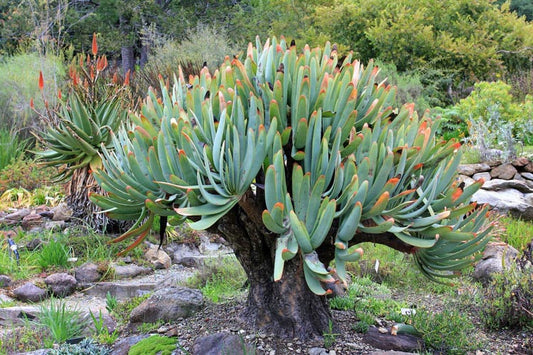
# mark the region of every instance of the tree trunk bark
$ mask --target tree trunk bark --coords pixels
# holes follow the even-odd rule
[[[100,232],[117,233],[122,233],[132,225],[131,221],[119,221],[110,219],[104,214],[100,212],[100,208],[89,200],[89,193],[105,194],[105,192],[96,182],[89,170],[88,166],[77,170],[73,173],[72,177],[67,183],[65,187],[66,197],[67,204],[73,212],[72,218],[82,222],[87,226]]]
[[[297,257],[285,263],[283,278],[277,282],[273,282],[273,272],[275,244],[277,235],[270,233],[260,224],[254,222],[239,206],[235,208],[219,221],[218,228],[233,249],[237,258],[240,262],[247,274],[249,282],[249,292],[245,311],[242,315],[245,321],[257,329],[284,337],[297,337],[301,339],[311,339],[321,337],[328,328],[332,319],[326,297],[313,294],[308,288],[304,277],[301,260]]]
[[[121,50],[122,64],[122,68],[125,75],[128,72],[133,73],[135,66],[134,48],[131,44],[130,46],[122,46]]]

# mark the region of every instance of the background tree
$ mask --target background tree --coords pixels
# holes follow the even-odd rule
[[[322,336],[332,318],[324,295],[331,292],[327,285],[335,281],[333,274],[345,281],[345,263],[359,260],[363,251],[357,244],[364,242],[380,243],[413,255],[422,272],[432,279],[452,277],[464,267],[471,264],[487,242],[490,229],[484,226],[486,210],[469,203],[471,195],[482,185],[481,181],[463,189],[453,182],[459,160],[458,143],[437,139],[434,134],[439,124],[425,117],[419,119],[412,104],[394,110],[394,89],[375,82],[378,69],[370,65],[366,68],[349,56],[341,63],[331,45],[311,50],[307,45],[299,55],[296,48],[274,38],[264,44],[249,45],[244,62],[228,59],[212,76],[206,68],[186,84],[182,74],[170,94],[164,85],[160,99],[151,91],[139,115],[133,116],[134,126],[120,130],[113,138],[113,150],[103,149],[103,168],[95,173],[96,180],[109,195],[92,194],[90,198],[113,218],[136,220],[135,226],[115,241],[135,235],[137,239],[125,251],[139,244],[149,232],[155,215],[190,217],[189,224],[194,229],[216,228],[230,244],[248,276],[250,288],[244,317],[255,326],[284,336],[306,338]]]

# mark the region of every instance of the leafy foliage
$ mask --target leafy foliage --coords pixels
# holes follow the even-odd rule
[[[131,230],[114,241],[119,241],[133,235],[139,236],[125,251],[129,251],[143,240],[150,230],[155,215],[191,217],[190,226],[195,229],[206,229],[217,223],[236,206],[253,216],[255,203],[264,211],[256,219],[278,237],[274,265],[274,280],[281,280],[285,262],[300,255],[308,287],[317,294],[326,293],[321,283],[332,281],[331,273],[320,259],[316,250],[327,241],[334,250],[336,271],[341,279],[345,278],[345,262],[358,260],[363,252],[356,244],[365,236],[388,233],[413,254],[422,271],[432,279],[447,277],[472,263],[472,258],[488,241],[489,228],[483,225],[486,210],[469,203],[470,197],[480,186],[478,182],[463,190],[453,182],[460,156],[456,153],[460,144],[435,139],[437,124],[427,117],[419,118],[412,105],[405,105],[393,116],[394,90],[376,83],[377,68],[363,66],[349,56],[339,63],[336,51],[328,43],[323,50],[306,48],[298,55],[295,47],[273,38],[264,44],[249,45],[245,61],[227,59],[212,76],[206,68],[187,84],[181,74],[171,93],[163,86],[161,99],[151,91],[139,115],[132,116],[134,126],[113,136],[114,151],[103,149],[104,169],[95,172],[95,180],[108,192],[108,196],[92,194],[90,198],[113,218],[137,220]]]
[[[31,191],[37,188],[43,187],[48,185],[52,185],[53,176],[57,174],[57,169],[52,167],[41,167],[34,159],[30,159],[15,159],[2,170],[0,170],[0,179],[1,183],[0,188],[0,193],[4,193],[6,189],[17,188],[22,188]]]
[[[175,338],[167,337],[158,335],[154,335],[149,337],[142,340],[130,348],[129,353],[131,355],[139,355],[153,353],[157,353],[163,355],[169,355],[175,350],[177,346],[177,342]]]
[[[87,322],[82,319],[81,312],[77,310],[67,309],[64,301],[55,299],[51,299],[49,305],[40,305],[40,315],[37,325],[46,328],[50,333],[55,343],[61,343],[69,339],[80,336]]]
[[[38,259],[38,263],[41,267],[44,270],[52,266],[65,267],[68,265],[69,254],[67,249],[61,241],[51,238],[49,242],[45,244],[39,254]]]

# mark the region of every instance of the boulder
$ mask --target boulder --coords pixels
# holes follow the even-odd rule
[[[418,351],[422,350],[424,342],[421,338],[408,334],[401,334],[393,335],[389,331],[382,333],[375,326],[371,326],[362,338],[364,342],[376,348],[384,350],[389,350],[409,352]]]
[[[533,173],[526,172],[522,172],[521,175],[524,178],[528,180],[533,180]]]
[[[171,264],[172,264],[171,259],[167,253],[162,249],[161,249],[156,245],[151,245],[145,254],[145,258],[153,265],[155,269],[166,269],[170,268]]]
[[[0,275],[0,287],[3,288],[8,287],[10,286],[12,281],[10,277],[6,275]]]
[[[25,230],[29,230],[36,227],[40,226],[43,222],[43,217],[37,214],[27,214],[22,220],[22,226]]]
[[[202,255],[196,246],[192,244],[181,244],[176,247],[173,256],[173,262],[176,264],[180,264],[184,266],[191,267],[195,267],[200,266],[203,262]]]
[[[9,220],[20,222],[25,217],[30,214],[30,210],[28,209],[22,209],[18,210],[5,216],[4,219]]]
[[[86,262],[75,270],[75,278],[78,282],[83,283],[91,283],[99,281],[101,279],[102,275],[98,269],[98,266],[95,264],[90,262]]]
[[[237,335],[226,332],[221,332],[201,337],[198,337],[193,345],[192,354],[195,355],[220,355],[225,354],[242,355],[255,353],[255,348],[250,344],[244,342],[243,338]]]
[[[510,214],[513,216],[527,220],[533,220],[533,207],[531,194],[524,194],[514,189],[506,189],[499,191],[491,191],[483,189],[479,189],[472,197],[472,201],[475,201],[480,204],[486,203],[499,213],[504,214]]]
[[[38,287],[31,282],[27,282],[19,287],[13,290],[14,296],[19,300],[25,302],[31,302],[35,303],[44,300],[47,296],[46,291]]]
[[[491,169],[489,165],[485,163],[481,163],[477,164],[465,164],[459,165],[458,170],[457,168],[458,174],[471,176],[477,173],[490,171]]]
[[[60,204],[52,209],[53,215],[52,221],[68,221],[71,217],[73,213],[66,203],[60,203]]]
[[[75,290],[77,282],[74,277],[66,273],[55,273],[45,278],[44,282],[48,287],[54,296],[62,298],[71,295]]]
[[[485,249],[483,254],[483,258],[476,264],[473,276],[474,278],[483,282],[489,282],[493,273],[501,273],[504,267],[508,270],[512,264],[516,262],[519,253],[515,248],[505,243],[489,243]]]
[[[508,163],[507,164],[503,164],[496,167],[491,170],[490,173],[491,177],[496,178],[504,179],[505,180],[509,180],[513,178],[517,172],[517,170],[512,164]]]
[[[512,165],[518,168],[521,167],[523,167],[529,164],[530,162],[530,160],[528,158],[524,157],[519,157],[511,162]]]
[[[149,334],[144,334],[140,335],[130,336],[119,340],[113,344],[112,354],[117,355],[127,355],[131,347],[149,336]]]
[[[488,190],[497,191],[509,189],[514,189],[524,193],[532,193],[533,189],[528,186],[525,182],[517,180],[493,179],[485,182],[482,187],[483,189]]]
[[[475,181],[482,179],[486,182],[491,180],[491,176],[489,172],[481,172],[479,173],[473,174],[472,177]]]
[[[43,243],[41,239],[37,238],[34,238],[26,244],[26,249],[30,251],[33,251],[37,249],[42,246]]]
[[[130,315],[130,323],[152,323],[161,320],[168,322],[176,321],[180,318],[189,317],[202,308],[204,303],[201,291],[182,287],[170,287],[157,290],[147,299],[132,311]]]
[[[133,264],[128,265],[113,265],[115,279],[124,279],[136,277],[136,276],[150,274],[153,270],[148,267],[143,267]]]
[[[523,170],[527,172],[533,173],[533,162],[530,161],[528,164],[523,167]]]

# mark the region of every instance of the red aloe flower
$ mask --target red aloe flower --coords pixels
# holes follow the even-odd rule
[[[92,51],[93,55],[96,55],[98,51],[98,47],[96,37],[96,33],[93,33],[92,46]]]
[[[44,87],[44,80],[43,76],[42,71],[40,71],[39,78],[39,83],[38,81],[39,89],[42,91]]]

